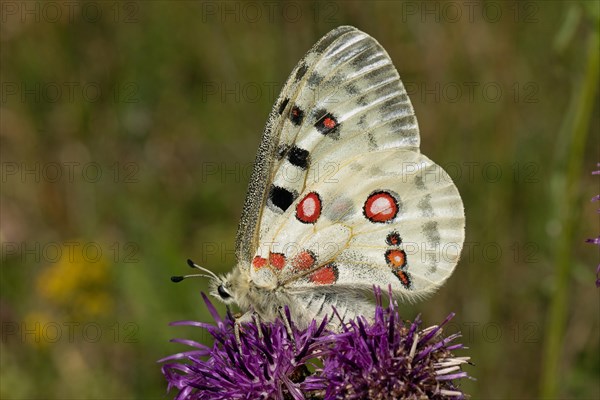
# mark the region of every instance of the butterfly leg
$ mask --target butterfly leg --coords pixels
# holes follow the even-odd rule
[[[240,349],[240,353],[241,351],[241,340],[240,335],[241,329],[241,325],[245,323],[252,322],[253,318],[254,311],[250,310],[235,319],[234,324],[234,334],[236,341],[237,344]]]
[[[250,310],[243,314],[239,317],[235,319],[234,326],[234,333],[237,344],[241,352],[241,340],[240,336],[241,330],[241,325],[245,323],[250,323],[254,322],[257,328],[259,338],[262,340],[264,338],[260,323],[260,317],[258,313],[254,310]]]
[[[240,328],[240,323],[239,325],[237,318],[236,321],[234,323],[234,335],[239,349],[241,354],[241,350]]]
[[[278,306],[278,311],[286,329],[286,331],[291,341],[293,350],[295,353],[297,350],[295,339],[290,323],[285,314],[284,308],[280,306],[279,308]]]
[[[256,312],[254,311],[252,315],[254,322],[257,328],[259,339],[262,341],[264,338],[262,330],[261,323],[260,315]]]

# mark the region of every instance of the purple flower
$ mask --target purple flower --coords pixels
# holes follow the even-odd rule
[[[396,310],[397,305],[390,294],[390,306],[384,309],[381,302],[381,292],[377,287],[376,292],[377,305],[374,322],[370,322],[362,316],[346,324],[342,332],[336,336],[336,340],[325,353],[323,370],[316,375],[308,377],[304,384],[304,388],[324,392],[324,399],[413,399],[427,398],[431,399],[464,398],[463,393],[454,385],[453,381],[468,377],[466,372],[461,371],[460,365],[468,362],[469,357],[454,357],[451,352],[464,347],[460,344],[450,344],[461,335],[457,334],[442,338],[440,328],[452,318],[454,313],[447,317],[440,326],[431,327],[420,332],[418,328],[421,323],[419,316],[411,323],[403,323]]]
[[[180,391],[175,399],[249,399],[305,399],[299,384],[308,373],[306,362],[320,353],[316,347],[323,346],[323,342],[316,343],[315,339],[319,337],[325,332],[326,320],[317,325],[316,321],[312,322],[307,329],[300,331],[291,324],[289,309],[284,310],[295,340],[289,338],[285,323],[280,319],[268,324],[260,323],[260,329],[254,324],[243,324],[239,348],[234,332],[234,319],[229,312],[223,321],[208,298],[202,293],[204,300],[217,325],[191,321],[174,322],[170,325],[186,325],[204,328],[216,339],[211,348],[191,340],[175,339],[171,341],[191,346],[197,349],[177,354],[158,361],[178,361],[163,365],[162,371],[168,382],[168,390],[175,388]],[[209,357],[205,361],[202,357]],[[188,361],[181,364],[181,360]]]
[[[597,267],[596,272],[596,286],[600,288],[600,263]],[[600,245],[600,236],[596,238],[587,239],[586,242],[591,243],[598,245]],[[593,197],[591,201],[599,201],[600,199],[600,195],[596,195],[598,196]],[[595,175],[600,175],[600,170],[596,171],[593,171],[592,174]],[[596,167],[600,167],[600,163],[598,163]],[[596,210],[600,213],[600,209]]]
[[[399,317],[390,291],[390,305],[384,309],[380,289],[375,288],[377,304],[373,321],[360,317],[345,324],[339,333],[327,330],[327,320],[311,323],[307,329],[300,330],[295,327],[286,308],[285,320],[278,319],[270,323],[244,324],[239,347],[234,332],[234,319],[229,312],[223,321],[206,296],[201,294],[217,325],[190,321],[175,322],[171,325],[190,325],[206,329],[215,339],[213,346],[209,347],[191,340],[175,339],[171,341],[188,345],[196,349],[162,359],[162,371],[168,382],[168,390],[178,389],[177,399],[328,399],[382,399],[430,397],[435,399],[464,398],[463,394],[453,383],[468,375],[460,369],[461,364],[468,362],[468,357],[455,357],[450,353],[464,346],[450,343],[460,336],[456,334],[445,338],[441,334],[441,326],[419,331],[420,319],[405,324]],[[289,338],[287,326],[291,329],[293,339]],[[452,318],[453,313],[442,324]]]

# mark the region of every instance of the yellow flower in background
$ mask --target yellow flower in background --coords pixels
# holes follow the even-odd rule
[[[81,240],[65,241],[61,246],[61,255],[57,262],[49,265],[37,276],[36,285],[36,290],[41,297],[53,305],[61,308],[72,316],[81,317],[96,317],[106,315],[113,309],[112,297],[110,293],[112,283],[111,276],[112,271],[107,257],[103,255],[102,246],[94,242],[88,242]]]

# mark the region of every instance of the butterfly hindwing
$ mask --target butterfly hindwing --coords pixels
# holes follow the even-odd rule
[[[267,259],[271,253],[281,254],[282,262],[279,268],[273,271],[270,279],[277,279],[277,284],[297,289],[325,285],[371,290],[373,284],[384,287],[391,285],[396,293],[408,299],[415,299],[431,293],[445,281],[458,261],[464,237],[464,217],[461,199],[449,176],[438,166],[422,154],[408,150],[388,149],[355,157],[341,167],[330,182],[319,182],[308,187],[265,239],[259,251],[261,257]],[[308,217],[316,217],[307,223]]]

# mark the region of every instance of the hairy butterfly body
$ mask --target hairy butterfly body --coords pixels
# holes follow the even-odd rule
[[[238,231],[236,250],[238,265],[226,276],[212,279],[212,294],[227,303],[234,302],[243,309],[256,312],[265,320],[276,318],[280,306],[287,305],[299,326],[332,312],[332,305],[344,320],[369,312],[373,306],[366,296],[375,285],[385,288],[391,285],[394,295],[408,301],[421,298],[435,291],[451,274],[458,261],[464,240],[464,209],[458,190],[444,170],[420,153],[418,125],[411,103],[398,74],[385,50],[370,36],[350,26],[342,26],[330,32],[317,42],[292,72],[270,114],[258,152]]]

